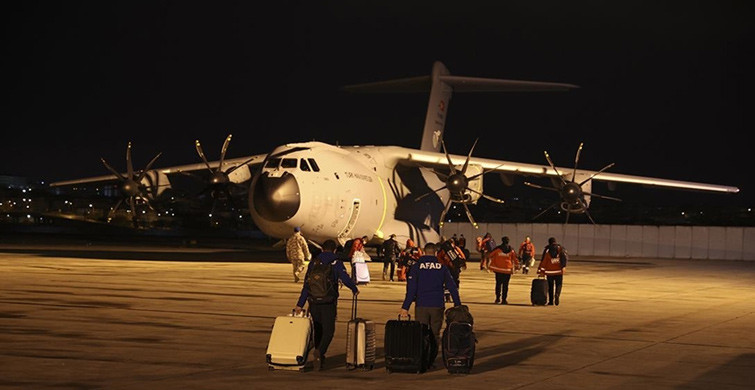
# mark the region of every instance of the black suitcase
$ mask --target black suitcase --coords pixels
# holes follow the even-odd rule
[[[548,286],[545,277],[540,276],[532,280],[531,293],[531,301],[532,305],[546,305],[547,301]]]
[[[411,320],[410,315],[408,320],[397,319],[387,321],[385,326],[384,345],[385,363],[386,371],[391,372],[399,372],[422,373],[426,371],[429,365],[430,347],[430,338],[433,337],[429,327],[425,324],[415,320]]]
[[[474,363],[475,348],[476,338],[474,333],[472,324],[464,322],[450,322],[443,331],[442,340],[442,356],[444,364],[450,374],[454,374],[458,373],[463,374],[468,374]]]

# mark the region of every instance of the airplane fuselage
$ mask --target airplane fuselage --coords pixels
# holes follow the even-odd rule
[[[257,227],[267,235],[278,238],[286,238],[292,234],[294,227],[300,227],[304,236],[316,242],[322,242],[327,239],[336,239],[342,243],[349,238],[367,236],[371,239],[380,239],[391,234],[397,234],[399,239],[411,238],[417,241],[438,241],[438,230],[429,222],[426,226],[421,221],[432,214],[433,199],[412,205],[409,200],[412,185],[427,188],[443,184],[436,175],[422,171],[416,167],[414,172],[403,173],[397,167],[399,159],[407,157],[413,150],[394,146],[356,146],[340,147],[318,142],[309,142],[283,145],[273,150],[261,169],[253,178],[249,194],[250,213]],[[406,217],[398,219],[397,210],[402,203],[416,212],[402,212]]]

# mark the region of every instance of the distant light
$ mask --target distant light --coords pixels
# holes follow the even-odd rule
[[[89,207],[91,208],[94,206],[91,204],[89,204]]]
[[[681,215],[685,215],[685,212],[683,211],[682,210]]]

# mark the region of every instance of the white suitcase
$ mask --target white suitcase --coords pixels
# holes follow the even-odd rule
[[[370,277],[368,265],[365,263],[354,263],[356,278],[356,283],[370,283]]]
[[[303,370],[308,364],[308,356],[310,351],[314,346],[313,322],[310,314],[304,309],[299,315],[291,314],[276,317],[270,337],[266,353],[266,360],[270,370],[278,369],[289,370]]]

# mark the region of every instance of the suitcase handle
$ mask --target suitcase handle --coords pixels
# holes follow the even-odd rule
[[[409,319],[406,320],[411,321],[411,316],[412,315],[408,314],[405,316]],[[400,313],[398,316],[398,320],[401,320],[402,316]]]
[[[353,320],[354,319],[357,317],[357,295],[359,294],[353,294],[352,303],[351,319]]]

